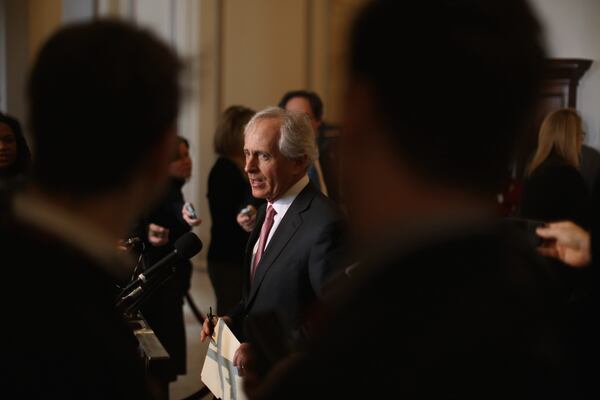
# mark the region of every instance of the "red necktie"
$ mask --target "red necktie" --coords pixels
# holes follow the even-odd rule
[[[258,248],[254,258],[253,266],[251,272],[251,281],[253,280],[257,267],[261,259],[265,249],[266,244],[269,234],[274,222],[274,217],[277,213],[272,205],[268,205],[264,222],[261,229],[258,245]]]

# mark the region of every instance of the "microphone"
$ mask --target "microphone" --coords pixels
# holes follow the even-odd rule
[[[174,244],[174,250],[150,267],[141,273],[130,282],[122,291],[118,298],[117,307],[121,307],[123,303],[136,296],[144,291],[144,286],[151,282],[155,276],[168,274],[169,275],[174,272],[177,261],[188,259],[199,253],[203,246],[201,240],[192,232],[188,232],[181,236]],[[130,292],[127,295],[123,296],[126,292]]]
[[[160,272],[164,269],[175,264],[178,261],[191,258],[192,257],[199,253],[203,246],[201,240],[192,232],[188,232],[180,237],[174,244],[174,250],[143,272],[138,275],[132,283],[134,284],[142,282],[144,283],[154,275]]]

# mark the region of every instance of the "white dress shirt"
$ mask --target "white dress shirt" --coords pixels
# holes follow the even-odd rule
[[[309,177],[306,175],[295,184],[279,199],[272,203],[269,202],[267,206],[271,205],[277,213],[274,217],[274,221],[265,245],[265,252],[269,244],[281,221],[298,195],[309,183]],[[257,240],[253,249],[251,267],[251,271],[254,267],[254,260],[258,250],[259,240]]]

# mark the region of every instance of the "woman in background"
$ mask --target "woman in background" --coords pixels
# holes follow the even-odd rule
[[[191,176],[192,162],[189,153],[189,145],[187,139],[178,136],[175,152],[169,166],[170,182],[163,198],[159,204],[141,223],[138,228],[137,234],[145,243],[145,249],[143,253],[145,267],[149,268],[173,251],[173,244],[184,234],[190,231],[192,227],[201,223],[199,219],[193,218],[185,208],[185,202],[182,191],[182,187]],[[157,374],[166,382],[176,381],[177,375],[182,375],[186,373],[186,340],[183,307],[184,296],[190,288],[192,265],[189,260],[180,260],[176,266],[176,273],[156,291],[142,307],[142,313],[157,336],[170,355],[169,366]]]
[[[218,315],[226,315],[240,300],[242,289],[243,260],[245,249],[249,234],[238,225],[236,218],[239,212],[249,204],[256,206],[262,201],[252,198],[251,189],[244,170],[245,159],[243,154],[244,138],[244,128],[255,112],[248,108],[241,106],[231,106],[225,110],[222,115],[215,134],[214,145],[215,151],[219,156],[211,170],[208,181],[208,198],[212,222],[211,231],[211,239],[207,258],[209,275],[216,295]]]
[[[533,158],[527,169],[527,178],[524,183],[520,207],[520,215],[525,218],[549,222],[563,220],[571,220],[581,226],[587,227],[589,223],[589,196],[587,188],[579,169],[581,160],[581,150],[584,136],[581,118],[574,109],[559,109],[549,114],[544,120],[540,129],[537,149]]]
[[[15,119],[7,115],[0,113],[0,186],[13,184],[20,179],[22,179],[29,169],[31,161],[31,156],[29,148],[26,142],[19,122]]]

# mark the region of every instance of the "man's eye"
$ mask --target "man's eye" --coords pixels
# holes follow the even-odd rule
[[[268,160],[270,158],[268,154],[263,153],[262,152],[259,156],[261,160]]]

